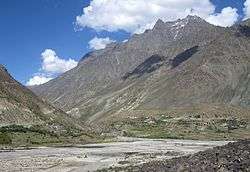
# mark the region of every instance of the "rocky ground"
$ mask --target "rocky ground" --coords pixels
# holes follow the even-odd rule
[[[5,150],[0,151],[0,172],[25,171],[26,172],[33,171],[60,172],[78,172],[93,171],[105,168],[116,167],[125,167],[133,165],[134,166],[153,161],[183,156],[196,153],[213,147],[227,144],[229,142],[221,141],[197,141],[189,140],[149,139],[125,138],[119,138],[117,142],[96,144],[80,145],[73,147],[45,147],[21,150],[13,150],[9,151]]]
[[[137,166],[115,168],[105,169],[110,172],[110,171],[137,172],[176,172],[174,171],[181,172],[212,172],[217,171],[222,172],[246,172],[250,171],[250,140],[243,140],[236,142],[230,143],[224,146],[217,147],[201,152],[191,155],[175,158],[169,160],[159,161],[153,161]]]

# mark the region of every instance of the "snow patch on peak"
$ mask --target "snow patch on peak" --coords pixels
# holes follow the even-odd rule
[[[189,20],[190,19],[185,19],[183,20],[179,20],[172,25],[172,27],[180,28],[184,27],[188,24]]]
[[[187,17],[186,19],[180,20],[179,20],[172,25],[172,31],[176,32],[175,33],[174,38],[173,38],[175,41],[178,36],[181,28],[182,29],[183,28],[188,24],[189,20]]]

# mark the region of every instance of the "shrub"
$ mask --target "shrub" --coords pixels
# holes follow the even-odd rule
[[[0,132],[0,144],[11,144],[12,142],[12,141],[9,135],[6,133],[5,132],[3,133]]]
[[[24,133],[28,131],[28,129],[20,125],[12,124],[14,125],[4,126],[0,128],[0,132],[4,132],[2,133],[7,132],[23,132]]]

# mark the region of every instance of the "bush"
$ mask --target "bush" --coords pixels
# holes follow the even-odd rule
[[[28,130],[28,128],[26,128],[20,125],[12,124],[14,125],[4,126],[0,128],[0,132],[4,132],[2,133],[7,132],[21,132],[26,133]]]
[[[5,133],[0,133],[0,144],[11,144],[12,142],[11,138],[10,137],[7,133],[3,132]]]
[[[57,136],[55,133],[51,132],[41,128],[41,127],[37,125],[29,127],[30,128],[26,127],[25,127],[21,125],[12,124],[14,125],[11,125],[0,127],[0,132],[4,133],[5,132],[15,132],[22,133],[33,132],[45,135]]]

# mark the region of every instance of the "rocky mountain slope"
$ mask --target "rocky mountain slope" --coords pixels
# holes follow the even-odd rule
[[[153,29],[139,35],[133,35],[126,43],[112,43],[102,50],[92,52],[83,57],[77,67],[67,72],[55,79],[45,84],[31,88],[36,94],[48,100],[56,106],[61,107],[66,111],[79,118],[88,122],[93,123],[97,121],[104,120],[108,116],[115,114],[128,114],[132,111],[140,111],[144,113],[149,110],[164,111],[172,108],[195,107],[203,106],[212,107],[222,106],[229,110],[233,106],[239,108],[234,115],[243,114],[243,116],[249,116],[248,109],[250,106],[250,34],[250,29],[247,21],[231,28],[224,28],[211,25],[199,17],[193,16],[188,16],[187,18],[172,22],[164,22],[159,20]],[[228,110],[230,113],[225,116],[229,116],[233,111]]]
[[[28,128],[32,127],[37,128],[49,131],[56,133],[65,133],[71,130],[79,130],[83,129],[79,123],[78,123],[68,115],[62,111],[50,105],[44,101],[39,98],[27,88],[23,86],[11,77],[4,66],[0,65],[0,127],[4,127],[16,125],[17,126],[28,127]]]

